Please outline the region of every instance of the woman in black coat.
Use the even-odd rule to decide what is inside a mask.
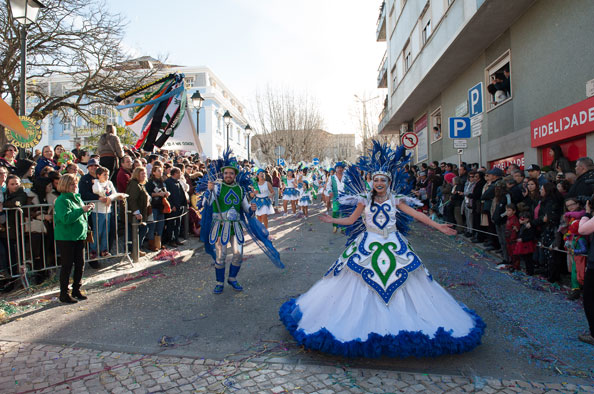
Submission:
[[[545,268],[548,282],[557,282],[560,278],[560,269],[561,265],[559,253],[553,251],[547,248],[555,248],[559,246],[555,244],[555,234],[563,212],[563,197],[557,189],[555,183],[545,183],[540,189],[541,200],[535,211],[534,219],[532,224],[540,230],[539,242],[542,246],[539,250],[539,266]]]

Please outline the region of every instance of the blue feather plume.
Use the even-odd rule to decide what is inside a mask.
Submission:
[[[372,140],[372,146],[368,151],[368,155],[360,157],[355,165],[351,165],[345,170],[344,193],[340,196],[367,196],[365,185],[365,181],[361,173],[373,173],[378,171],[382,171],[391,175],[391,193],[395,195],[402,195],[406,196],[410,194],[413,186],[407,181],[409,176],[405,166],[410,162],[410,154],[407,155],[405,146],[398,146],[395,150],[385,143],[381,143],[376,140]],[[357,238],[361,232],[366,231],[361,216],[356,222],[349,226],[344,226],[347,239],[347,245]],[[405,235],[408,233],[410,224],[413,220],[410,216],[398,211],[396,215],[396,222],[398,231]],[[352,199],[350,204],[340,204],[340,213],[342,217],[347,217],[351,215],[356,208],[355,199]]]

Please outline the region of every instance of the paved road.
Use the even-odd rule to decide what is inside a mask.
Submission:
[[[0,327],[0,340],[34,343],[69,345],[100,350],[218,360],[241,360],[249,357],[251,361],[304,365],[338,365],[415,373],[492,377],[498,379],[556,383],[591,384],[594,367],[591,347],[578,341],[576,337],[586,326],[581,304],[568,301],[545,282],[531,279],[519,274],[513,275],[494,270],[495,261],[485,256],[468,244],[416,225],[408,238],[435,278],[459,300],[478,312],[488,325],[483,344],[470,353],[433,359],[406,359],[348,360],[303,350],[296,346],[278,319],[278,309],[283,302],[304,292],[319,279],[342,250],[345,239],[314,217],[306,219],[275,217],[271,223],[276,245],[287,267],[281,271],[268,262],[253,243],[247,245],[240,280],[246,291],[237,294],[227,287],[221,296],[212,295],[214,275],[210,257],[200,254],[184,263],[163,268],[161,274],[116,286],[92,288],[88,300],[69,307],[54,303]],[[318,209],[313,209],[314,216],[320,213]]]

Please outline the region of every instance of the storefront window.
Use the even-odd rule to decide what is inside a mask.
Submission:
[[[548,146],[541,149],[543,167],[545,170],[558,171],[558,169],[552,167],[554,156],[553,146],[557,145],[559,146],[563,155],[569,161],[569,170],[574,171],[575,163],[579,158],[588,156],[587,155],[586,137],[582,137],[574,140]]]

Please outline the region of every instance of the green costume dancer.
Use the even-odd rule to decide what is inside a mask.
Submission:
[[[244,238],[244,230],[240,221],[240,213],[243,209],[247,213],[256,209],[255,204],[249,204],[242,188],[235,181],[238,170],[237,163],[233,163],[223,168],[223,183],[208,182],[209,195],[206,203],[213,206],[212,226],[209,236],[210,243],[215,245],[216,252],[215,269],[217,282],[213,292],[217,294],[222,293],[224,288],[225,266],[227,251],[227,245],[231,246],[233,255],[229,271],[228,283],[235,291],[243,291],[242,286],[237,282],[236,277],[241,267]]]
[[[329,181],[326,187],[326,194],[329,195],[332,200],[332,218],[340,218],[339,209],[340,205],[338,201],[339,196],[344,192],[344,173],[345,165],[342,161],[335,164],[335,174],[331,176]],[[338,227],[335,223],[333,226],[333,232],[337,232]]]

